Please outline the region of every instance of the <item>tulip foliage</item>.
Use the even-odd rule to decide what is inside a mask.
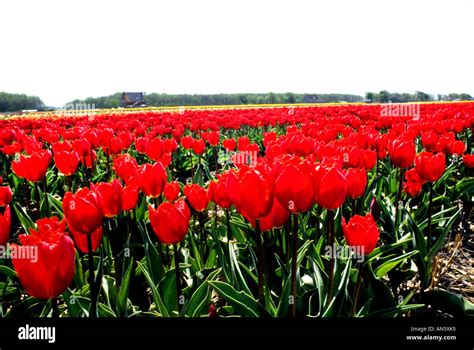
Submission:
[[[473,307],[467,300],[437,285],[437,255],[455,235],[466,235],[474,187],[474,157],[471,152],[474,105],[470,103],[421,104],[419,116],[385,115],[379,105],[356,105],[260,108],[102,111],[88,115],[49,114],[0,118],[0,314],[6,317],[229,317],[377,317],[410,316],[435,311],[470,313]]]

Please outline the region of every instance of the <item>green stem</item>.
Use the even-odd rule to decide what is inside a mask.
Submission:
[[[285,224],[285,229],[284,227],[285,234],[284,238],[285,242],[285,255],[287,264],[289,263],[290,259],[290,221],[292,220],[287,220],[287,221]]]
[[[427,247],[429,250],[431,246],[432,230],[431,226],[432,220],[432,211],[433,191],[433,186],[432,182],[429,182],[429,199],[428,218],[428,238]]]
[[[453,189],[451,195],[451,201],[453,202],[455,199],[455,195],[457,183],[457,176],[458,166],[457,157],[455,160],[455,169],[453,177],[454,182],[453,187]]]
[[[298,241],[298,215],[293,213],[293,227],[292,258],[291,282],[291,293],[292,297],[291,312],[291,317],[296,317],[296,287],[297,263]]]
[[[257,255],[258,289],[258,299],[260,303],[263,303],[264,295],[264,254],[262,242],[262,236],[261,234],[259,220],[256,220],[256,233],[257,251]]]
[[[335,230],[334,219],[334,213],[331,209],[327,211],[328,225],[328,244],[331,248],[331,252],[329,266],[329,282],[327,302],[327,307],[330,304],[333,296],[334,280],[335,253],[334,249],[335,241],[335,235],[334,228]]]
[[[316,243],[320,236],[320,224],[321,208],[318,204],[317,206],[316,211],[316,223],[315,232],[316,238],[315,236],[315,241]]]
[[[94,268],[93,256],[92,243],[92,239],[91,234],[87,234],[88,254],[89,276],[89,284],[90,288],[91,300],[89,315],[90,318],[97,318],[97,292],[95,287]]]
[[[52,317],[56,319],[59,318],[58,300],[57,298],[53,298],[51,299],[52,307]]]
[[[37,211],[38,209],[37,216],[38,219],[41,218],[41,203],[40,188],[38,182],[35,182],[36,195],[37,201]]]
[[[395,233],[398,234],[398,225],[399,219],[398,221],[400,203],[401,199],[403,186],[404,172],[405,172],[404,169],[400,169],[399,186],[397,196],[397,200],[395,204],[395,220],[394,218],[395,226]]]
[[[232,233],[231,231],[230,216],[229,209],[227,209],[225,210],[226,214],[226,220],[227,232],[227,236],[229,251],[231,248]]]
[[[358,275],[355,289],[353,298],[353,302],[351,314],[351,317],[355,317],[356,316],[357,306],[360,290],[360,289],[362,282],[363,264],[361,263],[359,263],[358,270]]]
[[[47,217],[48,215],[49,217],[51,213],[50,211],[50,207],[48,195],[47,190],[47,180],[45,176],[43,184],[43,191],[46,208]]]
[[[179,263],[179,256],[177,244],[173,244],[174,261],[175,265],[175,270],[176,286],[177,300],[177,304],[178,316],[180,312],[180,301],[182,293],[181,288],[180,274]]]
[[[109,151],[107,147],[106,149],[106,159],[107,173],[111,172],[110,171],[110,160]],[[91,157],[92,159],[92,154]]]

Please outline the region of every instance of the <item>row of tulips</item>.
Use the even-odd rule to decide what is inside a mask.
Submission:
[[[13,118],[0,121],[0,152],[3,178],[0,184],[0,245],[12,253],[28,247],[35,258],[14,255],[1,261],[2,315],[105,316],[265,316],[389,316],[429,311],[428,303],[455,298],[450,292],[437,289],[435,257],[449,235],[463,231],[474,185],[472,180],[471,127],[474,122],[474,105],[460,104],[421,105],[421,119],[408,116],[386,117],[379,106],[357,106],[184,111],[179,113],[157,112],[126,112],[73,117]]]

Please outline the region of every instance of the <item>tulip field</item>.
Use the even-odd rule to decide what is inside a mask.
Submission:
[[[441,280],[458,257],[455,250],[473,241],[470,216],[474,191],[472,136],[474,102],[418,104],[419,114],[402,108],[400,113],[386,113],[386,106],[373,104],[207,108],[104,110],[79,113],[52,113],[0,117],[0,316],[5,317],[309,317],[401,317],[474,315],[474,271],[471,254],[464,278],[472,288],[454,290]]]

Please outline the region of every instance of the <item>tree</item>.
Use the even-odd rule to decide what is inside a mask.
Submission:
[[[379,92],[379,101],[382,103],[388,103],[390,100],[390,93],[388,91],[384,90]]]

